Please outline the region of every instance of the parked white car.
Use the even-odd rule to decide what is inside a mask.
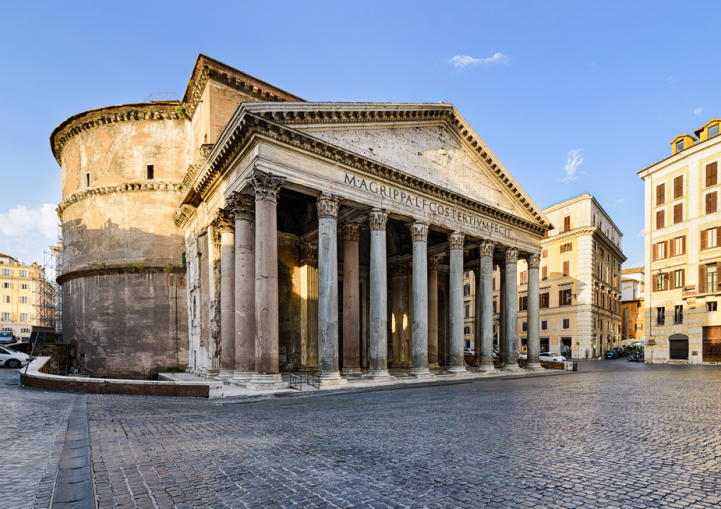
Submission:
[[[541,361],[545,361],[560,362],[566,361],[566,359],[563,355],[547,352],[542,352],[539,356],[539,360]]]
[[[29,359],[28,355],[20,352],[16,352],[4,346],[0,345],[0,365],[11,368],[18,368],[27,364]]]

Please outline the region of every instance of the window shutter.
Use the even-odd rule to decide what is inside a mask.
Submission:
[[[664,203],[665,203],[665,184],[661,184],[656,187],[657,194],[656,199],[656,205],[660,205]]]
[[[572,243],[571,241],[568,245],[568,250],[569,252],[572,251]]]
[[[675,247],[676,243],[674,239],[672,239],[670,243],[670,257],[672,257],[676,255],[675,251]]]
[[[716,230],[716,247],[719,247],[721,244],[721,227],[717,227]]]
[[[717,205],[717,192],[714,192],[709,195],[708,195],[710,199],[710,211],[707,213],[713,213],[717,211],[718,210]]]
[[[660,210],[656,212],[656,229],[659,229],[664,228],[664,210]]]
[[[562,290],[559,290],[559,298],[558,303],[559,301],[559,307],[563,305],[562,302],[562,297],[563,293]]]
[[[706,166],[706,188],[717,184],[717,161]]]
[[[681,286],[682,288],[685,287],[685,269],[681,269]]]
[[[674,219],[674,224],[681,222],[683,219],[683,205],[681,204],[676,204],[673,209]]]
[[[670,273],[665,273],[664,275],[663,284],[664,282],[663,288],[665,291],[669,289],[669,285]]]
[[[683,175],[680,175],[674,179],[674,199],[678,198],[682,196],[683,196]]]
[[[702,250],[705,250],[707,247],[707,232],[706,230],[702,230],[700,233],[701,247]]]
[[[686,252],[686,238],[685,234],[682,238],[682,253],[678,253],[681,254],[685,254]]]
[[[653,246],[653,261],[657,261],[658,259],[658,246],[659,245],[655,244]]]
[[[564,216],[564,231],[567,231],[571,229],[570,226],[570,216],[566,216],[565,218]]]
[[[668,257],[669,250],[668,252],[669,246],[668,247],[669,241],[663,241],[664,247],[664,257],[666,260],[669,256]]]
[[[721,290],[721,277],[719,277],[719,274],[721,274],[719,271],[721,271],[721,262],[717,262],[717,287],[716,291]]]
[[[699,293],[706,293],[706,269],[705,265],[701,264],[700,266],[699,264],[699,277],[698,288]]]

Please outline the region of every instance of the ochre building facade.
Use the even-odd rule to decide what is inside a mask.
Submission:
[[[432,376],[434,367],[465,373],[463,273],[473,269],[479,271],[480,343],[474,363],[479,370],[492,371],[493,311],[492,273],[497,264],[505,268],[501,282],[510,297],[503,313],[509,325],[504,337],[506,369],[517,369],[518,261],[527,259],[529,293],[538,295],[541,238],[553,225],[451,104],[343,103],[310,103],[202,55],[197,62],[182,103],[132,105],[98,110],[111,120],[97,120],[91,111],[63,123],[53,135],[53,145],[64,171],[64,199],[59,208],[69,249],[62,274],[65,334],[87,345],[88,364],[97,361],[98,370],[117,365],[117,356],[129,351],[126,362],[138,366],[186,367],[189,372],[259,389],[282,386],[280,371],[315,371],[322,384],[338,384],[355,375],[391,380],[390,368],[408,369],[413,376]],[[538,368],[538,302],[529,296],[529,367]],[[143,316],[155,322],[146,326],[155,341],[145,342]],[[112,332],[124,315],[127,336]]]

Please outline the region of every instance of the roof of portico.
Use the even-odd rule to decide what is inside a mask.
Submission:
[[[309,103],[305,102],[261,103],[255,102],[241,104],[203,164],[187,181],[188,185],[181,207],[176,215],[183,215],[181,209],[204,195],[237,157],[253,136],[260,136],[308,151],[336,162],[469,208],[539,233],[552,228],[549,220],[452,104],[442,103]],[[377,126],[422,125],[442,125],[458,139],[466,152],[474,157],[477,165],[485,168],[508,198],[515,202],[527,217],[520,217],[488,204],[453,191],[345,147],[341,147],[313,135],[313,129],[347,127],[352,124]]]

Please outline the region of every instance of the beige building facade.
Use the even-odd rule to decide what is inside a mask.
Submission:
[[[28,265],[23,264],[13,257],[0,252],[0,330],[11,331],[18,340],[29,340],[31,332],[35,330],[48,330],[54,328],[53,301],[54,289],[46,282],[44,269],[36,263]]]
[[[715,363],[721,362],[721,315],[717,311],[721,293],[719,274],[721,267],[721,213],[719,206],[721,188],[718,171],[721,154],[721,139],[718,135],[721,120],[713,119],[692,134],[678,135],[672,142],[672,155],[640,171],[639,175],[645,182],[645,270],[648,283],[645,299],[646,362],[661,363],[672,362],[688,364]]]

